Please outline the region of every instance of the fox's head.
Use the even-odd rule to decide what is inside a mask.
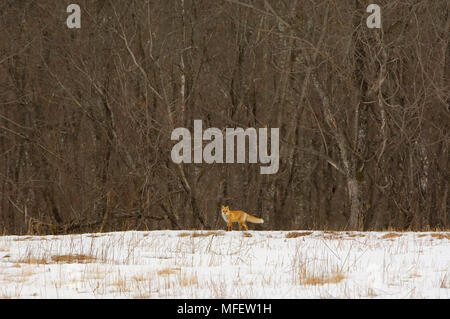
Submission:
[[[222,211],[221,209],[222,213],[228,213],[229,211],[229,206],[222,206]]]

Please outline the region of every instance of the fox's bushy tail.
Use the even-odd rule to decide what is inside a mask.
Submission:
[[[262,218],[258,218],[248,214],[247,221],[253,223],[264,223],[264,220]]]

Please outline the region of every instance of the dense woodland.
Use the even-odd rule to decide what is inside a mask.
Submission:
[[[250,229],[422,230],[450,228],[448,184],[449,179],[450,59],[449,37],[450,31],[450,1],[386,0],[376,2],[381,8],[382,28],[367,28],[367,6],[375,1],[353,0],[74,0],[68,1],[0,0],[0,234],[51,234],[129,230],[178,229],[225,229],[226,225],[218,213],[222,204],[266,219],[263,225],[250,224]],[[193,128],[194,119],[202,119],[204,127],[280,128],[280,169],[275,175],[261,175],[259,164],[173,164],[170,155],[172,147],[171,132],[178,127]],[[70,29],[66,24],[67,6],[76,2],[81,8],[81,29]]]

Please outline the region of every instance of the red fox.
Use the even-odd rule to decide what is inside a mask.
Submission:
[[[244,226],[247,231],[249,229],[248,228],[246,224],[247,221],[253,223],[263,223],[264,221],[263,219],[255,217],[243,211],[231,211],[228,206],[222,206],[222,210],[221,211],[223,219],[227,222],[227,230],[231,231],[232,229],[232,222],[238,222],[239,224],[239,230],[242,230],[242,225]]]

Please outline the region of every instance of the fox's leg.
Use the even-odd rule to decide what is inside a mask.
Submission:
[[[227,224],[227,231],[231,231],[232,229],[232,222],[229,221]]]
[[[242,224],[243,223],[239,222],[239,231],[243,230],[242,229]]]
[[[243,223],[244,228],[245,226],[246,231],[248,231],[248,225],[247,227],[246,223]]]

